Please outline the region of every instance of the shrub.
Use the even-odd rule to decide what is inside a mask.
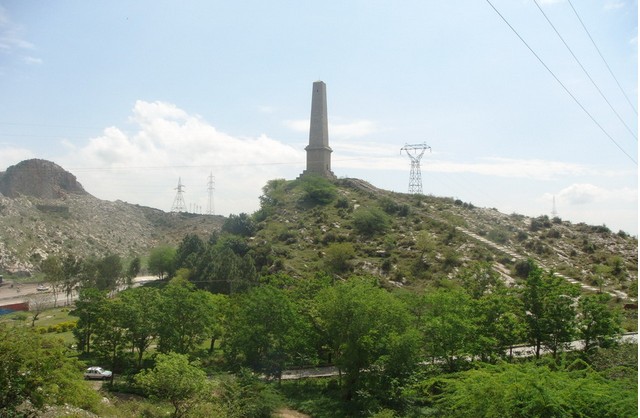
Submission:
[[[353,245],[349,243],[333,243],[327,249],[324,263],[328,271],[335,273],[343,273],[351,270],[351,265],[350,261],[355,257],[355,251]]]
[[[384,232],[388,229],[390,222],[389,216],[379,208],[362,208],[354,212],[354,218],[353,223],[356,230],[361,234],[369,236]]]
[[[229,216],[224,222],[222,226],[222,231],[237,235],[249,237],[255,235],[256,227],[255,223],[251,217],[245,213],[240,213],[239,215],[231,214]]]
[[[350,208],[350,204],[347,198],[345,197],[340,197],[336,202],[335,207],[341,209],[348,209]]]
[[[300,180],[302,189],[304,193],[303,199],[308,202],[325,205],[333,201],[337,194],[336,187],[327,179],[319,176],[311,175],[305,175]]]

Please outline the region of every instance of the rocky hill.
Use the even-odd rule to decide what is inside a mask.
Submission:
[[[161,244],[177,244],[186,233],[196,233],[205,237],[220,228],[224,217],[181,213],[175,214],[119,201],[113,202],[98,199],[87,193],[74,176],[52,162],[41,160],[28,160],[11,167],[5,172],[0,174],[0,254],[0,274],[26,276],[38,271],[40,262],[49,255],[75,254],[82,257],[118,254],[126,259],[138,256],[145,257],[151,248]]]
[[[32,159],[23,161],[16,165],[8,168],[6,172],[0,172],[0,194],[7,197],[14,198],[21,196],[28,196],[46,199],[59,199],[71,194],[80,195],[89,195],[77,180],[75,176],[53,162],[39,159]]]
[[[478,208],[471,204],[449,198],[395,193],[379,189],[359,179],[342,179],[334,183],[333,198],[327,187],[297,181],[273,180],[265,188],[261,209],[256,215],[258,231],[251,240],[256,250],[271,257],[270,271],[283,270],[289,274],[303,276],[310,271],[337,270],[334,263],[348,260],[340,274],[371,274],[392,286],[421,287],[453,280],[461,271],[479,261],[487,261],[508,282],[517,281],[528,258],[545,268],[581,285],[585,291],[607,291],[620,300],[637,299],[638,239],[623,232],[614,233],[604,226],[577,224],[545,216],[531,218],[516,214],[503,214],[494,209]]]

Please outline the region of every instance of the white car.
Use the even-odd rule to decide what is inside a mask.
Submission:
[[[84,373],[84,378],[88,380],[109,380],[112,376],[112,372],[104,369],[100,367],[88,367]]]
[[[37,291],[44,292],[48,291],[49,290],[49,286],[43,285],[41,284],[37,286]]]

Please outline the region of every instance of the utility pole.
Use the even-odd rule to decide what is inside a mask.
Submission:
[[[213,192],[215,189],[215,178],[211,172],[209,177],[208,178],[207,188],[208,192],[208,196],[209,198],[208,203],[207,214],[210,215],[214,215],[214,211]]]
[[[421,159],[427,149],[431,150],[431,147],[424,143],[420,144],[415,144],[411,145],[407,144],[401,148],[400,152],[405,151],[411,161],[411,165],[409,185],[409,194],[422,194],[422,184],[420,164]]]
[[[183,196],[185,186],[181,184],[181,178],[179,178],[178,186],[173,190],[177,190],[176,196],[175,196],[171,210],[172,213],[182,212],[186,212],[186,205]]]

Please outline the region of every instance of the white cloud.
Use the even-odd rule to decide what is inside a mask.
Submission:
[[[33,152],[29,150],[21,148],[17,148],[9,146],[2,146],[0,143],[0,171],[10,166],[14,165],[18,162],[24,160],[34,158]]]
[[[277,108],[272,106],[266,105],[260,105],[262,106],[258,106],[258,110],[260,113],[264,113],[268,114],[275,113],[277,110]]]
[[[42,64],[42,59],[29,55],[24,55],[27,51],[31,52],[35,50],[35,46],[25,38],[23,27],[12,22],[6,10],[0,5],[0,53],[10,56],[12,55],[16,56],[28,65],[37,65]]]
[[[557,196],[560,200],[571,205],[585,205],[595,203],[618,201],[631,202],[637,202],[638,196],[637,189],[632,189],[627,187],[616,189],[606,189],[592,184],[578,183],[569,186],[559,192]]]
[[[43,62],[43,60],[39,58],[37,58],[30,56],[25,56],[22,58],[25,63],[32,65],[41,65]]]
[[[365,136],[374,133],[377,129],[374,122],[367,120],[358,120],[353,122],[337,124],[329,124],[329,132],[333,137],[346,139]]]
[[[606,1],[604,5],[604,10],[610,11],[611,10],[615,10],[623,8],[626,6],[625,2],[617,0],[609,0],[611,1]]]
[[[16,50],[30,50],[34,48],[34,45],[26,40],[23,33],[24,32],[23,28],[12,22],[4,8],[0,5],[0,50],[7,52],[12,52]]]
[[[593,171],[585,166],[577,164],[557,161],[537,160],[538,159],[527,160],[500,158],[488,158],[481,162],[463,163],[439,160],[435,160],[429,163],[425,166],[426,170],[431,171],[455,173],[471,173],[501,177],[516,178],[525,178],[539,180],[550,180],[560,176],[573,175],[584,175]]]
[[[310,127],[310,122],[307,118],[303,120],[285,120],[283,123],[284,126],[296,132],[307,132],[308,134]]]
[[[257,209],[261,189],[268,180],[280,177],[291,178],[302,172],[305,159],[303,152],[263,135],[256,138],[241,138],[220,132],[201,118],[189,114],[171,103],[136,101],[130,121],[134,124],[133,132],[126,132],[117,127],[109,127],[98,137],[90,139],[87,145],[77,148],[66,143],[69,152],[61,165],[76,175],[87,191],[101,198],[111,200],[119,199],[169,210],[175,194],[174,190],[179,176],[186,187],[185,202],[206,208],[207,200],[206,181],[211,172],[216,178],[216,190],[214,194],[216,213],[229,213],[248,212]]]

